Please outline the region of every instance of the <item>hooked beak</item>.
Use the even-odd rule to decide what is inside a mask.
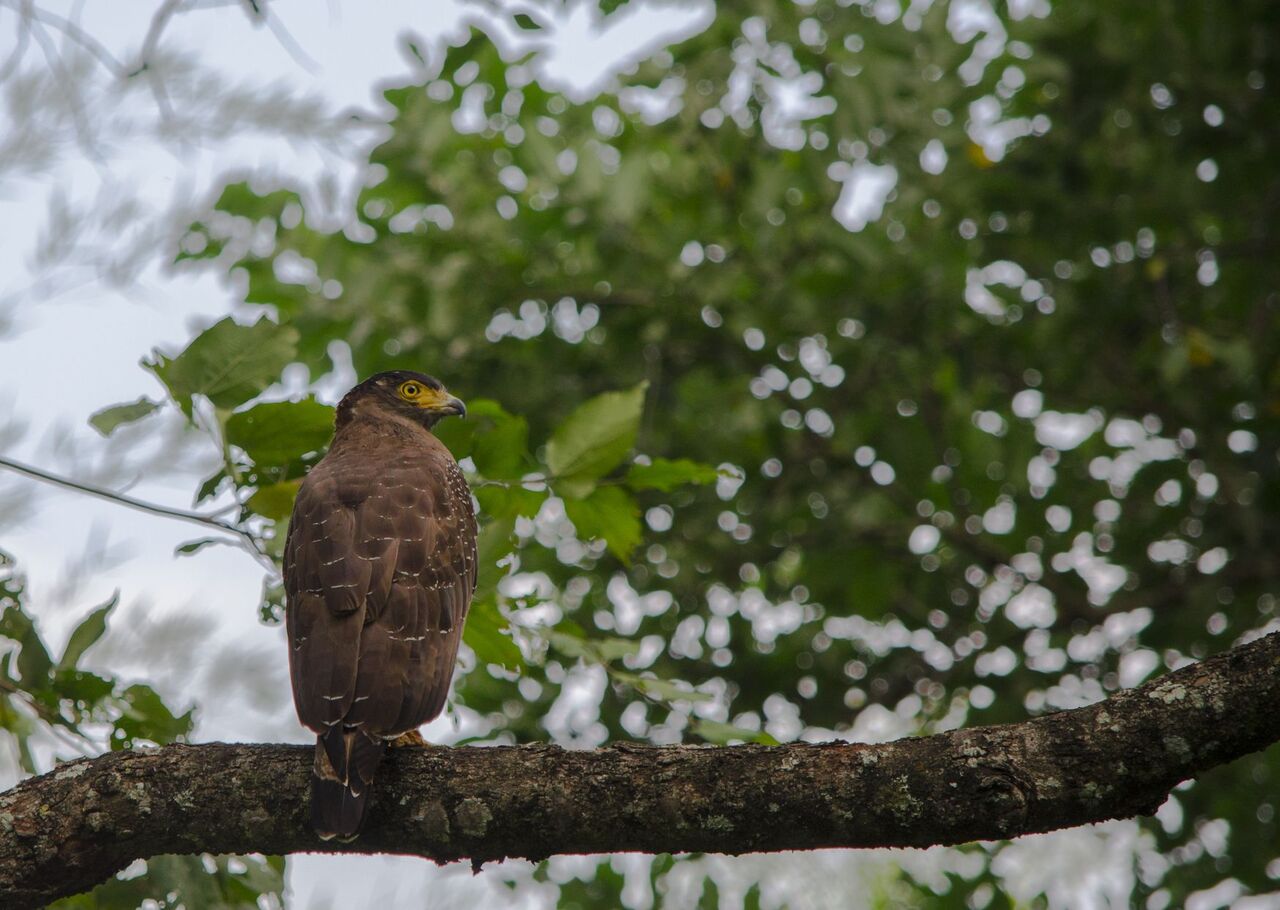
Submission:
[[[466,407],[464,402],[456,397],[450,396],[447,400],[438,410],[441,414],[454,415],[465,418],[467,413]]]

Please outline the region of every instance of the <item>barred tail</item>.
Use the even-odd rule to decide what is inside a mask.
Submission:
[[[311,816],[313,826],[322,840],[337,838],[346,841],[354,839],[360,831],[376,770],[385,752],[386,744],[382,739],[369,736],[360,729],[345,729],[342,724],[336,724],[317,738],[312,778]]]

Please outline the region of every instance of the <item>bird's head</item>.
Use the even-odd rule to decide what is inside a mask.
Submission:
[[[461,400],[450,395],[439,380],[422,373],[402,369],[375,374],[354,387],[344,396],[338,407],[337,426],[341,427],[357,415],[382,416],[394,415],[406,418],[429,429],[446,416],[466,416],[466,408]]]

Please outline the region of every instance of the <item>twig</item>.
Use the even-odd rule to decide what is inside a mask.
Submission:
[[[264,3],[261,10],[261,16],[277,40],[279,44],[300,67],[313,75],[319,73],[321,69],[320,65],[308,55],[299,43],[283,24],[278,15],[272,15]]]
[[[166,0],[153,17],[146,34],[134,68],[126,74],[131,77],[138,75],[148,69],[162,34],[169,21],[181,6],[182,0]]]
[[[51,26],[61,32],[68,38],[90,53],[108,70],[118,76],[124,73],[123,64],[113,56],[104,45],[77,25],[74,21],[64,18],[34,5],[29,5],[27,14],[36,20]]]
[[[51,484],[102,498],[130,508],[156,515],[197,523],[236,535],[251,544],[255,552],[261,553],[258,539],[249,531],[207,515],[147,502],[129,496],[48,473],[34,467],[0,456],[0,466]]]
[[[11,75],[16,72],[25,54],[30,42],[30,2],[23,3],[23,12],[15,11],[19,16],[19,21],[16,31],[16,44],[9,58],[0,69],[0,82],[4,81]]]

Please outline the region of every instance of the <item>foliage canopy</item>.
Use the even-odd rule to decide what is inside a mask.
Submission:
[[[457,682],[457,700],[488,719],[493,739],[538,740],[567,679],[608,675],[596,713],[555,732],[566,741],[779,741],[836,736],[886,736],[1005,721],[1087,702],[1218,649],[1274,620],[1278,580],[1271,542],[1280,537],[1280,256],[1276,248],[1277,10],[1272,4],[1014,4],[998,16],[986,3],[819,3],[723,7],[708,30],[641,63],[617,90],[579,104],[536,81],[536,58],[509,59],[479,30],[385,97],[395,112],[350,222],[334,231],[306,209],[302,188],[232,184],[183,240],[179,259],[227,271],[251,326],[224,319],[182,353],[150,364],[182,411],[226,453],[200,498],[234,493],[268,554],[275,554],[296,483],[323,447],[330,414],[315,400],[254,402],[296,360],[318,377],[335,369],[332,344],[344,344],[359,375],[406,365],[438,374],[471,405],[473,419],[440,430],[471,473],[483,514],[485,574],[466,637],[479,662]],[[1271,891],[1276,871],[1275,748],[1191,784],[1145,832],[1134,899],[1160,891],[1172,902],[1231,877],[1249,892]],[[957,906],[1002,884],[989,850],[978,873],[905,886],[920,905]],[[598,879],[568,888],[582,905],[616,905],[622,881],[604,866]],[[143,400],[99,416],[102,431],[152,411]],[[268,589],[263,617],[278,621],[278,594]],[[1227,830],[1226,848],[1203,832]]]

